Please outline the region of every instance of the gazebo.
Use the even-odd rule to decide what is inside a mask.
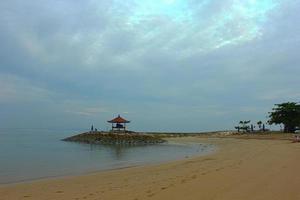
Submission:
[[[126,131],[126,123],[130,123],[131,122],[123,118],[119,115],[117,115],[119,116],[109,121],[106,122],[113,124],[112,125],[112,129],[110,130],[115,131],[113,130],[122,131],[120,130]]]

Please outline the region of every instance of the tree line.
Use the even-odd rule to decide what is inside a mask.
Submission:
[[[240,121],[238,126],[235,126],[239,133],[240,131],[247,132],[262,131],[264,132],[269,130],[265,128],[266,124],[272,125],[273,124],[279,125],[283,125],[283,131],[286,133],[294,133],[298,130],[300,130],[300,104],[295,102],[285,102],[287,103],[276,104],[272,111],[268,113],[269,115],[269,119],[265,124],[261,121],[256,122],[258,129],[259,130],[256,130],[256,126],[252,124],[249,123],[252,121],[248,120],[244,121]]]

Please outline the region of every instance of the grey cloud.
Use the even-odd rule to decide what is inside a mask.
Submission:
[[[115,1],[89,1],[81,2],[67,1],[48,1],[4,1],[0,3],[1,8],[0,40],[1,44],[0,53],[0,81],[5,89],[0,92],[2,100],[7,97],[22,100],[21,96],[9,96],[9,90],[21,94],[25,90],[29,91],[27,102],[45,98],[48,102],[40,102],[40,106],[49,107],[42,112],[47,117],[56,115],[69,116],[65,124],[69,125],[80,121],[80,116],[84,116],[82,126],[91,121],[103,121],[115,114],[126,112],[128,116],[137,120],[137,129],[146,129],[157,124],[157,129],[168,129],[162,121],[173,125],[179,122],[175,129],[213,129],[215,125],[209,121],[215,119],[220,121],[220,127],[229,128],[233,121],[248,116],[260,118],[265,115],[265,109],[260,112],[252,112],[254,108],[268,108],[274,103],[285,100],[282,95],[290,96],[289,100],[297,100],[299,65],[299,29],[296,25],[299,20],[299,3],[292,1],[282,1],[274,10],[267,13],[265,22],[257,21],[251,18],[239,18],[237,13],[233,19],[222,21],[225,14],[229,12],[233,1],[208,1],[201,6],[198,1],[189,1],[193,10],[193,21],[179,22],[163,16],[156,16],[134,24],[130,20],[130,15],[135,8],[134,1],[119,2]],[[259,28],[259,34],[254,37],[250,36],[252,26]],[[216,106],[197,111],[193,108],[205,105]],[[12,103],[10,107],[21,107],[21,103]],[[243,40],[236,39],[242,34]],[[60,113],[61,109],[67,112]],[[199,120],[203,121],[198,125]]]

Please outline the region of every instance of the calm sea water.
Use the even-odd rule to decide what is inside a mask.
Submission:
[[[84,144],[60,141],[65,137],[73,135],[74,131],[42,130],[17,129],[19,130],[0,130],[0,184],[11,183],[26,181],[49,177],[63,176],[80,174],[94,171],[111,169],[167,161],[175,160],[197,155],[206,154],[214,150],[213,145],[192,143],[182,144],[171,143],[155,145],[132,147],[108,146]]]

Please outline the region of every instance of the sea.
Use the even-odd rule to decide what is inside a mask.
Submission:
[[[173,161],[187,158],[209,154],[215,150],[214,146],[210,144],[188,143],[180,143],[170,142],[162,144],[139,146],[124,146],[87,144],[61,141],[64,138],[82,132],[77,130],[29,129],[0,129],[0,184],[6,184],[24,182],[40,179],[56,177],[79,175],[92,172],[114,169]]]

